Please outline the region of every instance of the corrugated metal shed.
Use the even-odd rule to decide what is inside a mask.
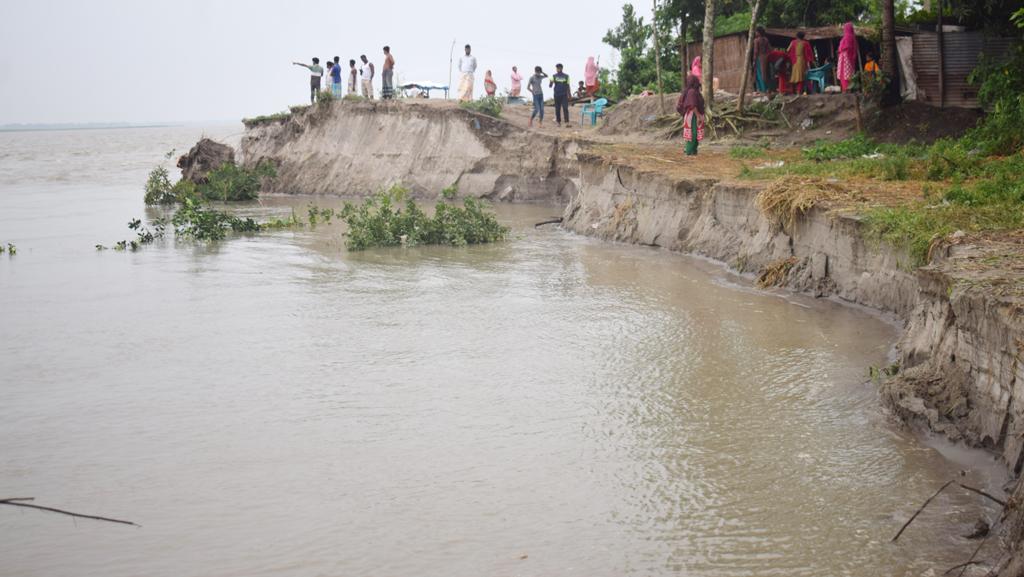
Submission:
[[[965,108],[977,108],[979,104],[977,98],[977,88],[967,83],[967,78],[979,62],[983,54],[992,57],[1002,56],[1010,50],[1013,39],[989,37],[978,31],[970,32],[945,32],[943,40],[943,53],[945,76],[945,106]],[[936,32],[919,32],[913,35],[913,65],[917,76],[918,92],[918,99],[934,106],[940,105],[938,38]]]

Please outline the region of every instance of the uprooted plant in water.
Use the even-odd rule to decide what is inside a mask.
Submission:
[[[508,228],[501,225],[483,202],[477,199],[467,198],[460,207],[443,200],[436,204],[433,216],[429,216],[409,197],[406,189],[397,186],[387,191],[376,194],[358,205],[346,202],[340,214],[349,227],[347,245],[350,250],[361,250],[373,247],[429,245],[434,244],[460,246],[494,242],[504,239],[508,233]],[[446,189],[441,196],[446,199],[454,198],[454,189]]]
[[[264,179],[276,178],[276,169],[273,164],[267,161],[261,161],[253,169],[242,167],[231,162],[227,162],[210,171],[204,182],[197,184],[184,178],[172,185],[167,169],[160,165],[152,170],[146,183],[144,200],[147,205],[165,205],[181,203],[186,199],[194,199],[228,201],[244,201],[257,199]]]

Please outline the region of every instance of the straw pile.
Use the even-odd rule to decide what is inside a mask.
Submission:
[[[850,197],[849,192],[840,185],[823,181],[819,179],[793,176],[786,176],[772,183],[757,195],[756,200],[757,208],[778,226],[788,233],[792,232],[796,219],[820,203]]]

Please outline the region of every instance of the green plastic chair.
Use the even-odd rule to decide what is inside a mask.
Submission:
[[[806,80],[814,82],[817,84],[819,93],[824,93],[828,78],[832,68],[832,63],[828,63],[820,67],[808,70],[806,76]]]
[[[591,122],[591,126],[596,125],[597,118],[604,115],[603,109],[607,105],[608,101],[606,98],[601,98],[592,103],[584,104],[581,110],[581,126],[583,126],[585,120],[589,115]]]

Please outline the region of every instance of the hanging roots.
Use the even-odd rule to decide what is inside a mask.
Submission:
[[[759,288],[767,288],[780,285],[784,282],[790,270],[797,264],[798,260],[796,257],[788,257],[770,263],[763,268],[759,274],[756,282]]]

